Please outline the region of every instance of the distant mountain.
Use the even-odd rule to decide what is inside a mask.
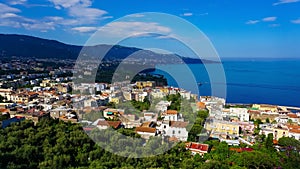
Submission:
[[[70,59],[76,59],[79,55],[82,50],[81,54],[85,54],[88,56],[97,57],[101,52],[106,51],[110,49],[107,53],[105,57],[106,60],[122,60],[131,55],[134,55],[130,58],[139,60],[146,59],[148,63],[153,61],[156,63],[160,62],[163,63],[177,63],[182,59],[186,63],[202,63],[202,61],[198,59],[183,57],[174,54],[161,54],[150,51],[132,47],[126,47],[117,45],[113,46],[104,44],[86,47],[66,44],[60,42],[55,40],[51,40],[34,37],[25,35],[5,34],[0,34],[0,57],[10,57],[15,56],[24,57],[47,58]],[[176,57],[171,57],[171,55],[175,56],[181,59],[175,59],[169,60]],[[204,62],[210,62],[209,60]]]

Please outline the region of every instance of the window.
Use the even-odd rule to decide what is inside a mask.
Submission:
[[[175,134],[175,130],[174,131],[173,129],[172,134]]]
[[[164,125],[164,128],[166,128],[166,125]]]
[[[178,133],[179,134],[182,132],[179,130]]]

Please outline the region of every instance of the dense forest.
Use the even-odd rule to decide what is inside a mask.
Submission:
[[[192,156],[190,152],[185,149],[184,143],[180,143],[168,151],[162,154],[145,158],[134,158],[122,157],[111,153],[104,150],[93,142],[82,129],[81,125],[69,123],[51,119],[45,119],[34,126],[33,122],[27,120],[20,123],[16,123],[4,129],[0,129],[0,168],[82,168],[154,168],[246,168],[299,168],[300,157],[299,154],[300,142],[292,138],[283,138],[279,140],[279,144],[285,147],[284,151],[277,151],[273,148],[271,135],[261,139],[261,141],[253,146],[254,151],[250,152],[240,152],[230,151],[228,146],[225,142],[211,141],[206,141],[210,146],[211,151],[202,158],[198,155]],[[126,134],[125,130],[120,133]],[[115,146],[121,146],[116,143]]]

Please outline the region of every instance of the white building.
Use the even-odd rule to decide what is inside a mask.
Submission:
[[[164,116],[164,120],[171,121],[178,121],[179,117],[179,115],[177,111],[175,110],[169,110],[165,111],[162,115],[163,118]]]
[[[136,133],[141,135],[141,137],[145,139],[149,139],[151,137],[156,136],[157,132],[156,133],[156,128],[146,127],[136,127],[135,132],[136,130]]]
[[[160,112],[164,112],[167,111],[168,106],[172,105],[171,104],[171,101],[159,101],[161,102],[157,103],[155,107],[156,111]]]
[[[191,99],[191,91],[187,91],[184,90],[180,91],[181,98],[182,97],[186,99],[189,100]]]
[[[159,98],[160,99],[165,97],[166,95],[166,94],[158,89],[153,89],[151,92],[151,96],[154,100],[155,99]]]
[[[176,138],[181,141],[187,141],[188,135],[188,131],[186,129],[187,124],[188,126],[188,122],[176,121],[164,121],[159,128],[163,136],[175,137]]]
[[[296,138],[294,139],[300,140],[300,130],[290,130],[289,133],[289,137]]]
[[[250,116],[247,109],[245,108],[230,108],[229,113],[230,111],[230,116],[234,116],[238,117],[240,121],[244,122],[248,122],[250,120]]]

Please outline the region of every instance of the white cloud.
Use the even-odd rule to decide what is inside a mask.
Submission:
[[[15,18],[20,17],[20,16],[14,13],[3,13],[5,14],[1,14],[0,18],[4,19],[5,18]]]
[[[277,2],[272,4],[274,5],[274,6],[282,4],[293,3],[299,2],[300,0],[280,0]]]
[[[182,16],[193,16],[193,13],[187,12],[185,13],[183,13]]]
[[[7,0],[7,3],[11,5],[21,5],[26,3],[28,1],[26,0]]]
[[[256,24],[260,22],[259,20],[250,20],[245,23],[251,25]]]
[[[133,14],[129,15],[129,17],[140,18],[140,17],[144,17],[146,15],[140,14]]]
[[[79,20],[75,19],[68,19],[58,16],[48,16],[44,18],[44,20],[49,22],[53,22],[58,25],[71,26],[77,25],[81,25],[81,21],[80,23]]]
[[[54,30],[55,28],[55,23],[53,22],[45,22],[28,18],[11,13],[6,13],[0,16],[0,26],[4,26],[18,28],[23,28],[29,30],[40,30],[38,31]]]
[[[102,18],[100,17],[107,13],[106,11],[94,8],[85,7],[77,6],[69,9],[69,15],[78,19],[81,21],[83,20],[87,22],[84,23],[90,24],[88,23],[93,23],[98,20]]]
[[[45,22],[40,20],[36,20],[21,16],[16,13],[21,13],[21,10],[9,6],[5,4],[0,3],[0,9],[1,7],[0,14],[0,26],[3,26],[17,28],[23,28],[29,30],[46,30],[55,29],[55,24],[52,22]]]
[[[37,30],[45,32],[48,30],[53,30],[58,27],[62,26],[66,26],[67,29],[69,25],[70,26],[79,28],[74,31],[83,32],[88,32],[88,30],[78,29],[83,25],[96,24],[98,21],[109,18],[112,18],[112,16],[106,16],[107,12],[103,10],[91,7],[93,0],[47,0],[52,3],[55,8],[59,10],[62,9],[67,12],[68,16],[64,17],[58,16],[42,16],[38,19],[31,19],[17,14],[22,12],[20,9],[12,7],[12,5],[23,5],[27,7],[30,7],[35,4],[28,4],[28,0],[6,0],[6,4],[0,2],[0,26],[4,26],[18,28],[22,28],[30,30]]]
[[[98,27],[76,27],[72,28],[73,31],[77,31],[81,33],[85,33],[94,32],[98,30]]]
[[[271,17],[266,17],[261,19],[262,22],[272,22],[277,20],[277,17],[273,16]],[[250,20],[246,22],[246,24],[251,25],[252,25],[256,24],[260,22],[260,20]]]
[[[56,9],[68,8],[76,6],[88,7],[92,5],[92,1],[90,0],[48,0],[53,3]]]
[[[33,21],[35,22],[27,23],[21,23],[21,24],[25,29],[30,30],[39,30],[43,32],[47,32],[49,30],[55,30],[55,23],[53,22],[43,22]]]
[[[267,22],[271,22],[276,21],[277,17],[273,17],[275,16],[271,17],[267,17],[262,19],[262,21]]]
[[[0,7],[1,11],[0,9],[0,14],[7,13],[7,12],[18,13],[22,11],[16,8],[14,8],[2,3],[0,3]]]
[[[125,22],[121,21],[123,22],[114,22],[110,23],[103,27],[99,28],[98,33],[105,36],[114,37],[118,37],[137,36],[141,34],[150,33],[164,34],[163,35],[171,33],[172,30],[168,27],[162,26],[157,23],[153,22]]]
[[[291,20],[291,23],[298,24],[300,24],[300,18],[299,18],[295,20]]]
[[[92,5],[92,0],[48,0],[53,3],[55,8],[59,10],[61,9],[65,9],[68,11],[68,15],[72,17],[74,19],[67,19],[68,25],[78,25],[91,24],[95,23],[100,20],[104,19],[111,18],[110,16],[103,16],[108,13],[107,12],[103,10],[91,7]],[[73,21],[75,20],[76,22]]]

